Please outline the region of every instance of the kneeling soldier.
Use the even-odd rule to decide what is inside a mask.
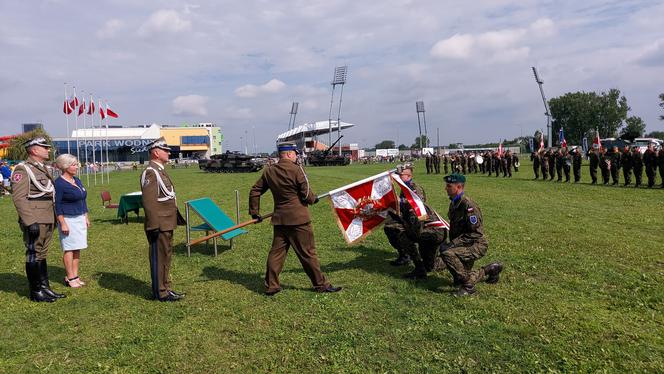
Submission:
[[[455,285],[460,286],[456,296],[463,296],[475,293],[475,284],[483,280],[487,276],[486,283],[496,283],[499,279],[499,275],[503,268],[502,263],[493,263],[474,271],[472,269],[475,261],[484,256],[488,248],[488,244],[483,232],[482,214],[476,203],[464,195],[465,176],[457,174],[452,174],[445,177],[446,191],[451,201],[449,209],[450,237],[449,245],[445,243],[440,247],[442,257],[454,280]]]

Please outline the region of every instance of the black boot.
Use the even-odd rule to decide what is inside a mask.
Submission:
[[[410,257],[407,255],[398,255],[400,256],[396,259],[389,262],[393,266],[401,266],[408,265],[411,261]]]
[[[30,290],[30,300],[37,302],[53,302],[57,300],[44,292],[41,288],[41,282],[39,270],[39,264],[36,262],[25,262],[26,271],[26,275],[28,279]]]
[[[471,283],[466,281],[462,284],[458,290],[454,295],[458,297],[468,296],[474,294],[476,291],[474,285]]]
[[[503,264],[499,262],[497,263],[493,263],[488,265],[483,268],[485,273],[488,277],[486,281],[486,283],[494,284],[498,282],[500,273],[503,269]]]
[[[37,262],[39,265],[40,282],[40,286],[44,293],[53,298],[65,298],[67,295],[57,293],[50,289],[50,286],[48,278],[48,272],[46,259]]]
[[[411,272],[404,274],[403,278],[414,280],[420,280],[427,279],[427,273],[424,265],[422,262],[419,262],[415,263],[415,269]]]

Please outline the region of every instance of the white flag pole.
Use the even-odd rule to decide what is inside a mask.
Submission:
[[[78,143],[78,140],[79,136],[78,131],[78,112],[79,108],[77,107],[73,109],[73,113],[75,116],[75,122],[76,142],[76,153],[77,159],[80,163],[79,141]],[[73,85],[74,91],[74,95],[76,102],[77,100],[76,91],[76,87],[74,86]],[[81,171],[79,167],[78,174],[80,175]]]
[[[105,136],[106,140],[106,162],[110,164],[109,159],[109,149],[108,128],[108,124],[109,120],[108,115],[108,104],[106,101],[106,119],[105,117],[106,123],[106,132]],[[107,182],[110,186],[110,169],[107,168]]]
[[[100,115],[99,127],[100,149],[100,159],[101,181],[102,186],[104,183],[104,139],[102,134],[103,124],[103,108],[102,104],[101,99],[98,98],[98,108]]]
[[[68,119],[69,114],[68,114],[65,109],[66,122],[67,140],[67,153],[71,153],[70,150],[70,139],[71,135],[69,131],[69,123]],[[64,106],[68,109],[70,107],[68,98],[67,93],[67,85],[65,81],[64,88],[64,96],[65,96],[64,100],[65,102]]]
[[[85,172],[87,185],[89,188],[90,184],[89,171],[88,150],[88,138],[86,122],[86,116],[87,114],[84,107],[83,118],[83,126],[84,130],[83,134],[85,158]]]
[[[94,184],[96,187],[97,183],[97,175],[96,154],[95,129],[94,124],[94,112],[93,110],[91,117],[91,126],[92,132],[91,136],[92,142],[92,158],[94,177]],[[93,102],[92,93],[90,97],[91,99],[91,106]]]

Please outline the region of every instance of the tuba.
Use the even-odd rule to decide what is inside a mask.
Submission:
[[[484,160],[482,156],[481,155],[477,155],[476,157],[475,155],[475,160],[477,164],[483,164],[484,162]]]

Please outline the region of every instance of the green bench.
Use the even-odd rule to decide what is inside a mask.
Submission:
[[[231,227],[237,224],[209,198],[206,197],[188,201],[185,204],[186,233],[187,245],[187,252],[189,257],[191,250],[191,231],[205,231],[206,235],[211,232],[217,232]],[[230,240],[237,236],[247,233],[247,231],[242,229],[236,229],[222,235],[220,237],[225,240]],[[195,226],[191,226],[191,219],[190,210],[197,214],[203,221],[203,223]],[[217,246],[217,237],[213,239],[215,257],[218,253]]]

